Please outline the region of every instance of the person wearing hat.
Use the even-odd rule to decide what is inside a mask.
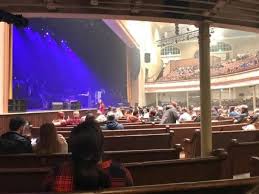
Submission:
[[[106,125],[102,128],[105,130],[113,130],[124,129],[124,126],[116,121],[115,116],[116,115],[112,112],[108,112],[107,116],[107,120]]]
[[[241,123],[245,121],[249,115],[248,112],[248,106],[246,105],[242,105],[241,108],[241,114],[236,117],[235,116],[236,120],[235,119],[234,123]]]
[[[172,101],[170,106],[169,104],[166,108],[166,110],[163,115],[160,123],[162,124],[173,123],[177,123],[175,122],[179,119],[179,115],[176,109],[177,105],[177,103]]]

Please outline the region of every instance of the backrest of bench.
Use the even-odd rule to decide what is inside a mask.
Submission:
[[[128,168],[132,175],[135,185],[142,185],[161,184],[183,182],[188,182],[208,180],[214,180],[218,179],[227,178],[224,172],[224,163],[227,158],[212,157],[207,158],[203,158],[185,159],[178,160],[164,161],[137,163],[126,164],[124,165]]]
[[[121,150],[138,150],[159,149],[164,149],[171,148],[173,144],[173,134],[172,132],[170,133],[155,134],[135,135],[115,136],[109,136],[105,137],[104,144],[104,150],[108,151],[112,151],[112,150],[116,151]]]

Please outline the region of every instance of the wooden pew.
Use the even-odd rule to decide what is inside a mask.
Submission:
[[[49,168],[0,168],[0,193],[24,193],[39,192],[43,192],[44,190],[43,184],[45,180],[51,169]]]
[[[256,156],[259,155],[259,141],[253,142],[240,142],[236,139],[233,139],[230,145],[228,146],[226,151],[228,152],[229,158],[229,164],[231,171],[232,174],[235,175],[247,173],[251,172],[250,171],[250,160],[252,156]]]
[[[180,153],[183,149],[179,146],[174,147],[176,148],[166,149],[144,150],[136,150],[114,151],[105,151],[103,158],[104,160],[111,159],[122,163],[141,162],[149,161],[166,160],[180,159]],[[57,154],[47,155],[25,154],[17,154],[15,155],[0,155],[0,168],[29,168],[48,167],[52,167],[71,159],[71,154]]]
[[[170,130],[170,128],[152,128],[150,129],[140,129],[124,130],[103,130],[103,135],[106,136],[115,136],[130,135],[134,135],[155,134],[168,133]],[[58,131],[58,133],[63,135],[66,139],[67,138],[70,136],[70,131]]]
[[[254,156],[250,158],[250,176],[254,177],[255,176],[259,176],[259,157],[255,156]]]
[[[104,150],[107,151],[131,150],[138,150],[159,149],[165,149],[172,148],[173,146],[173,131],[168,132],[170,133],[153,134],[135,135],[111,136],[105,136],[104,141]]]
[[[259,130],[253,131],[248,131],[240,130],[238,131],[213,131],[212,134],[212,144],[213,149],[223,148],[226,149],[230,144],[232,140],[232,139],[236,139],[240,142],[248,142],[259,141]],[[185,157],[191,158],[200,156],[200,130],[196,130],[192,138],[190,139],[185,139],[184,144]]]
[[[215,180],[225,178],[227,178],[224,173],[224,167],[223,165],[227,155],[222,155],[220,156],[214,156],[206,158],[201,159],[171,160],[153,162],[137,163],[129,163],[124,165],[129,169],[133,176],[135,186],[136,185],[145,185],[165,183],[180,182],[187,182],[207,180]],[[0,192],[38,192],[43,191],[42,184],[43,186],[43,181],[50,172],[50,168],[8,168],[2,169],[1,167],[0,172],[0,181],[1,183]],[[14,188],[14,183],[17,184]]]
[[[142,186],[126,187],[118,189],[111,189],[103,191],[93,193],[97,194],[144,194],[148,193],[153,194],[206,194],[249,194],[251,193],[246,193],[259,184],[259,177],[254,177],[252,178],[232,180],[234,179],[213,180],[183,183],[176,183]],[[84,194],[94,194],[89,192]],[[256,194],[255,192],[250,194]]]
[[[189,182],[207,180],[213,180],[225,178],[233,178],[229,176],[231,175],[226,174],[224,170],[224,166],[228,155],[224,152],[217,152],[218,155],[205,158],[182,159],[178,160],[157,161],[138,163],[130,163],[124,165],[128,168],[132,175],[135,185],[143,185],[162,184],[182,182]]]
[[[174,140],[175,144],[182,144],[184,143],[184,139],[187,138],[191,139],[195,132],[195,130],[199,129],[201,127],[179,127],[177,128],[172,128],[170,129],[174,130]],[[230,125],[222,125],[212,126],[212,130],[215,131],[228,131],[237,130],[241,130],[242,128],[245,124],[234,124]]]

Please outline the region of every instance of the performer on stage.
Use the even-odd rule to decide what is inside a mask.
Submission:
[[[98,110],[103,114],[105,114],[105,108],[106,108],[104,103],[103,103],[102,99],[99,99],[98,105],[99,104]]]

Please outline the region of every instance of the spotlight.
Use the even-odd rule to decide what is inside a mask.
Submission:
[[[45,35],[47,35],[48,37],[49,33],[47,31]]]
[[[21,15],[16,15],[6,12],[2,10],[0,10],[0,21],[1,21],[5,22],[9,24],[13,24],[17,27],[27,27],[29,23],[28,19],[25,18]]]

